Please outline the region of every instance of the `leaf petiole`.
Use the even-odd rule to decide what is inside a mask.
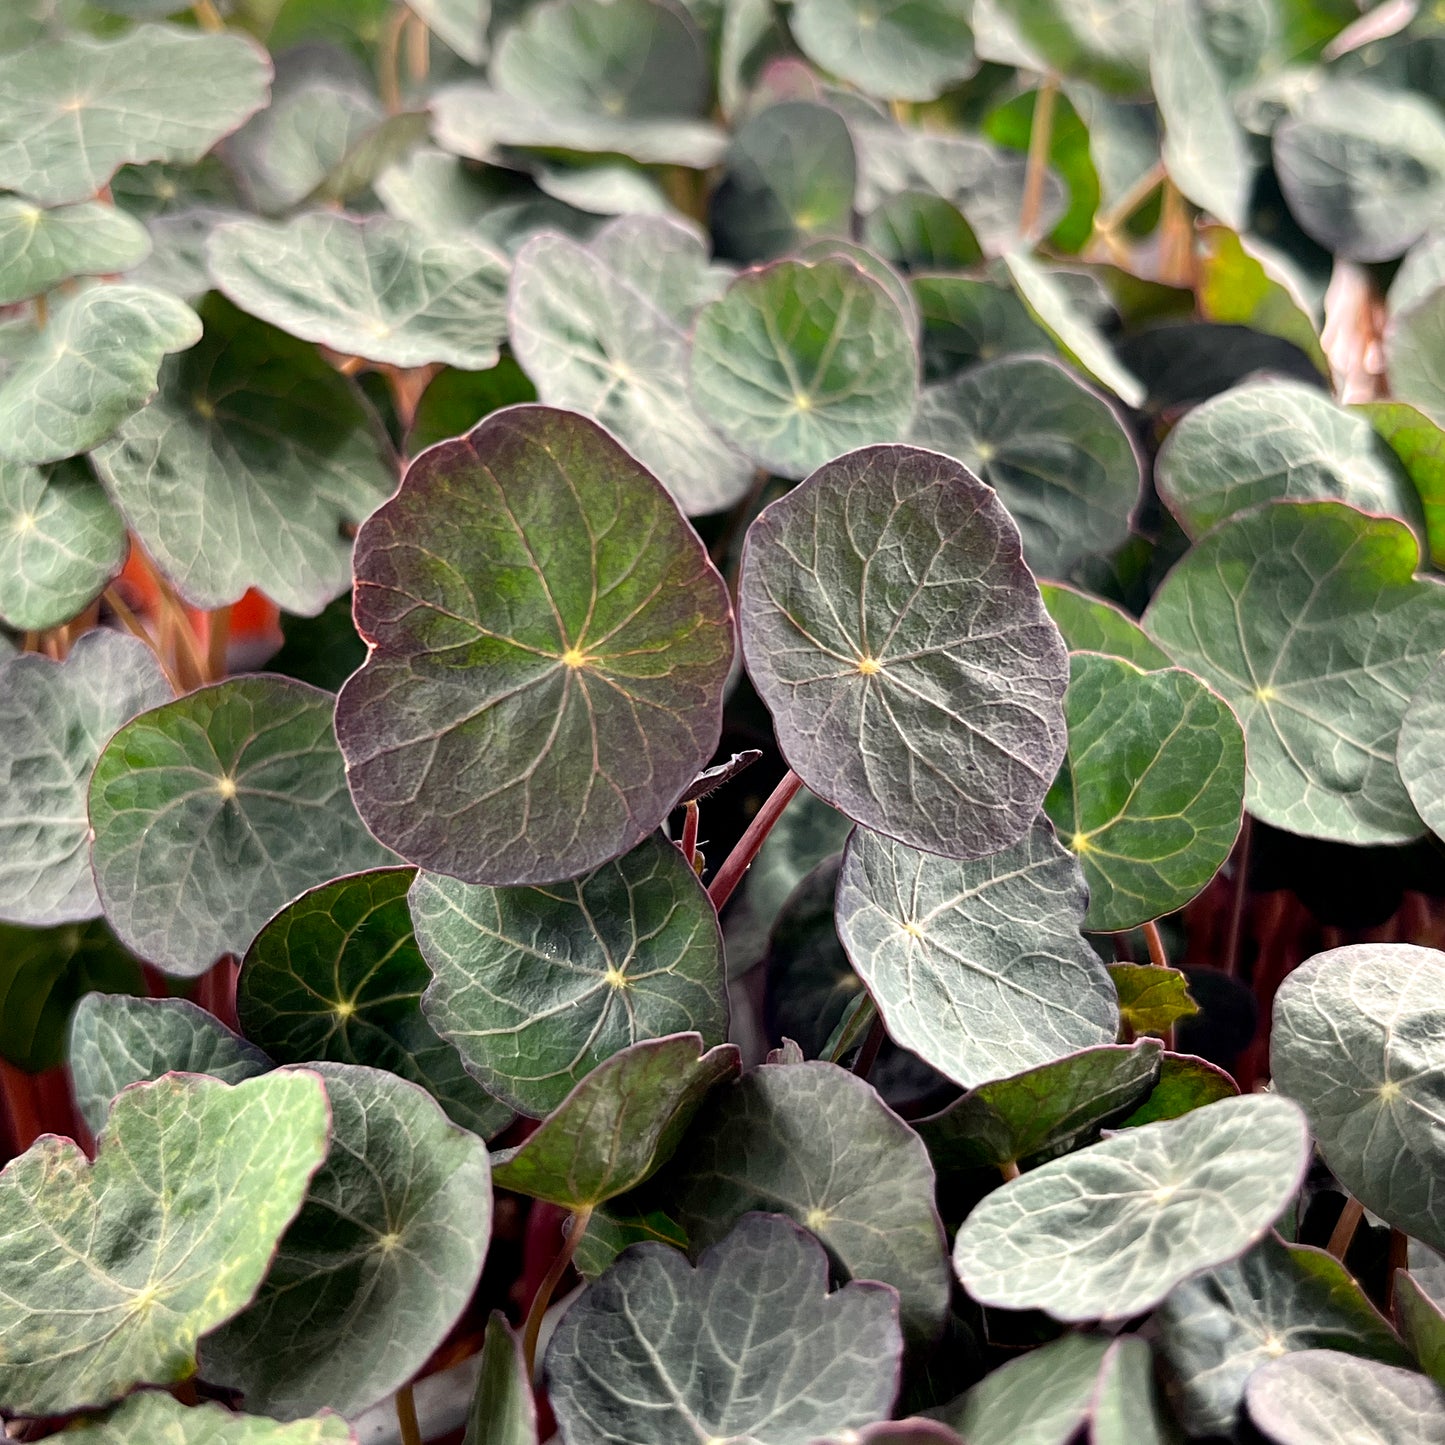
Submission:
[[[590,1206],[573,1211],[563,1245],[552,1265],[538,1287],[525,1320],[522,1339],[522,1346],[527,1379],[532,1380],[535,1374],[535,1356],[542,1322],[556,1288],[567,1270],[587,1228],[592,1210]]]
[[[802,779],[790,769],[759,810],[739,841],[724,861],[708,889],[709,897],[719,912],[735,890],[786,807],[802,786]]]

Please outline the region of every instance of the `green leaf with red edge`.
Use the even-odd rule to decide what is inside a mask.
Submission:
[[[1135,1127],[1148,1123],[1176,1118],[1218,1101],[1238,1095],[1239,1089],[1232,1076],[1218,1066],[1191,1055],[1166,1053],[1161,1060],[1159,1078],[1149,1096],[1122,1122],[1121,1127]]]
[[[721,697],[734,652],[728,592],[699,541],[659,483],[596,424],[581,416],[538,405],[497,412],[466,437],[434,447],[411,465],[398,493],[362,527],[356,546],[356,620],[373,651],[337,699],[336,728],[357,805],[375,835],[422,868],[493,886],[549,882],[578,875],[626,852],[653,831],[710,758],[719,736]]]

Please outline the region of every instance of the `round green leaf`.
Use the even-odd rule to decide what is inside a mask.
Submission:
[[[1143,384],[1120,361],[1109,344],[1077,305],[1060,279],[1021,251],[1011,251],[1003,257],[1015,287],[1034,320],[1049,334],[1065,355],[1090,376],[1130,406],[1142,406],[1146,393]]]
[[[902,1349],[895,1296],[880,1284],[853,1282],[828,1295],[828,1258],[817,1244],[791,1222],[755,1214],[701,1256],[695,1270],[680,1251],[647,1242],[629,1251],[563,1315],[546,1354],[549,1397],[568,1445],[600,1445],[623,1439],[638,1445],[675,1445],[679,1440],[744,1440],[761,1445],[807,1445],[828,1432],[871,1423],[891,1411]]]
[[[1110,405],[1058,364],[1041,358],[1021,357],[992,361],[924,390],[912,425],[911,440],[956,458],[996,490],[1021,530],[1025,558],[1035,572],[1051,576],[1066,576],[1082,558],[1112,553],[1127,539],[1141,486],[1140,460],[1132,440]]]
[[[352,386],[306,345],[241,314],[217,296],[202,304],[206,333],[200,345],[163,367],[156,401],[122,424],[117,436],[93,455],[98,472],[149,555],[189,602],[204,609],[227,605],[255,586],[288,611],[312,617],[350,585],[351,530],[396,487],[394,464],[380,429]]]
[[[159,371],[167,354],[191,348],[201,337],[201,320],[186,304],[162,292],[128,284],[95,285],[69,296],[57,308],[47,327],[24,348],[0,384],[0,456],[31,463],[53,462],[89,450],[113,435],[126,418],[143,407],[157,391]]]
[[[1441,426],[1445,426],[1445,285],[1433,291],[1417,304],[1393,318],[1386,335],[1387,368],[1393,393],[1403,401],[1412,403]]]
[[[751,483],[752,467],[720,439],[699,414],[679,381],[688,366],[690,308],[676,315],[660,259],[670,253],[679,269],[686,267],[690,300],[707,270],[707,254],[699,236],[668,219],[636,219],[625,234],[636,248],[626,257],[605,232],[585,247],[559,234],[538,235],[517,254],[510,300],[510,332],[514,351],[546,404],[583,411],[609,429],[642,464],[658,476],[687,514],[714,512],[736,503]],[[654,263],[650,276],[627,274],[618,262],[636,271],[639,257]]]
[[[1071,683],[1064,703],[1069,731],[1068,754],[1045,802],[1064,844],[1078,855],[1088,887],[1089,903],[1085,926],[1093,931],[1122,931],[1182,908],[1208,884],[1228,857],[1241,825],[1245,784],[1244,736],[1231,707],[1195,675],[1177,667],[1144,673],[1124,659],[1079,652],[1071,657]]]
[[[1398,772],[1420,817],[1437,836],[1445,835],[1445,758],[1441,757],[1440,740],[1445,734],[1445,659],[1433,667],[1417,688],[1406,709],[1400,726],[1396,756]]]
[[[129,1089],[114,1104],[93,1165],[72,1141],[47,1134],[0,1174],[0,1266],[6,1282],[0,1305],[0,1393],[9,1411],[50,1416],[110,1403],[139,1383],[176,1384],[193,1373],[198,1338],[240,1311],[252,1298],[327,1149],[328,1111],[320,1079],[305,1073],[259,1077],[234,1086],[194,1075],[176,1075]]]
[[[1339,503],[1275,502],[1228,520],[1203,538],[1165,578],[1143,619],[1145,629],[1176,663],[1198,674],[1229,702],[1244,729],[1247,751],[1246,807],[1256,818],[1296,833],[1358,844],[1406,841],[1419,835],[1422,827],[1395,767],[1396,738],[1405,706],[1445,646],[1445,587],[1413,576],[1420,554],[1415,536],[1399,521],[1365,515]]]
[[[1302,1113],[1290,1101],[1267,1094],[1224,1100],[1175,1120],[1129,1129],[1012,1180],[985,1197],[964,1222],[955,1240],[954,1265],[966,1289],[978,1302],[1010,1309],[1038,1308],[1063,1321],[1124,1319],[1153,1308],[1184,1278],[1237,1257],[1264,1236],[1299,1187],[1309,1156],[1309,1136]]]
[[[759,516],[748,532],[738,587],[744,650],[750,676],[772,715],[783,755],[814,792],[875,832],[948,856],[983,856],[1016,841],[1031,825],[1063,754],[1067,654],[1023,562],[1016,528],[993,491],[953,460],[911,447],[869,447],[822,468]]]
[[[745,261],[768,260],[784,254],[812,236],[847,236],[851,229],[857,165],[852,138],[843,117],[832,107],[799,100],[772,105],[746,120],[737,130],[728,152],[723,175],[709,205],[711,225],[720,253]]]
[[[877,1003],[892,1039],[968,1089],[1115,1039],[1119,1025],[1115,991],[1103,964],[1079,932],[1088,896],[1076,861],[1060,846],[1048,821],[1040,816],[1020,841],[981,859],[960,862],[919,851],[858,828],[847,845],[838,887],[837,924],[846,952]]]
[[[655,833],[628,853],[577,880],[547,888],[488,888],[433,874],[420,874],[409,896],[417,940],[434,978],[423,1000],[426,1017],[488,1091],[530,1115],[541,1117],[557,1106],[585,1075],[621,1048],[647,1038],[693,1031],[709,1046],[725,1041],[728,1018],[721,939],[715,911],[691,866],[675,845]]]
[[[336,727],[357,804],[375,833],[420,867],[495,886],[575,877],[627,851],[656,829],[715,749],[733,646],[727,588],[661,485],[593,422],[573,413],[525,405],[492,415],[465,438],[433,448],[408,470],[399,492],[363,526],[356,546],[356,625],[373,650],[338,699]]]
[[[249,1408],[289,1421],[328,1408],[353,1417],[406,1384],[439,1347],[468,1304],[482,1270],[491,1231],[491,1197],[487,1148],[478,1137],[452,1124],[423,1089],[386,1072],[337,1062],[311,1066],[324,1082],[332,1119],[331,1151],[313,1181],[300,1213],[281,1240],[278,1257],[250,1308],[201,1343],[201,1374],[241,1392]]]
[[[621,1049],[587,1075],[524,1143],[493,1158],[495,1184],[575,1211],[592,1208],[641,1184],[673,1155],[710,1089],[738,1074],[741,1059],[736,1047],[727,1043],[705,1051],[699,1034],[681,1034],[639,1042]]]
[[[513,1119],[512,1111],[486,1093],[466,1071],[455,1049],[438,1037],[421,1012],[420,999],[432,977],[415,939],[406,897],[416,873],[411,869],[387,869],[340,878],[304,893],[267,923],[248,948],[237,983],[237,1011],[245,1034],[280,1063],[296,1064],[318,1059],[385,1069],[427,1089],[456,1123],[486,1138],[498,1133]]]
[[[78,35],[0,58],[0,185],[48,205],[90,200],[123,164],[155,161],[194,162],[265,104],[272,70],[262,48],[240,34],[206,35],[171,27],[141,26],[105,42]]]
[[[118,943],[102,920],[37,929],[0,924],[0,1057],[28,1072],[39,1072],[67,1061],[66,1040],[72,1011],[92,991],[139,993],[146,987],[138,961]]]
[[[101,1133],[113,1099],[132,1084],[152,1081],[169,1072],[208,1075],[233,1085],[271,1070],[271,1059],[204,1010],[183,999],[139,998],[93,992],[80,1000],[70,1020],[68,1060],[77,1107],[93,1135]]]
[[[940,1112],[916,1124],[936,1169],[943,1175],[974,1169],[995,1168],[1043,1153],[1056,1154],[1094,1135],[1102,1124],[1145,1098],[1159,1076],[1161,1045],[1147,1038],[1132,1046],[1106,1045],[1089,1049],[977,1087]]]
[[[520,1341],[500,1311],[493,1311],[487,1322],[479,1376],[469,1412],[463,1445],[538,1445],[537,1409],[531,1381],[527,1371]]]
[[[0,459],[0,619],[18,629],[39,630],[58,626],[77,616],[120,571],[129,550],[123,522],[84,462],[76,459],[44,469]]]
[[[128,271],[144,260],[151,250],[151,240],[144,226],[113,206],[88,203],[47,210],[17,197],[0,197],[0,305],[9,305],[47,292],[62,282],[76,276],[95,276]]]
[[[347,1422],[335,1414],[285,1425],[270,1419],[234,1413],[213,1402],[187,1408],[166,1392],[148,1391],[133,1395],[103,1421],[70,1427],[80,1445],[351,1445],[355,1438]]]
[[[929,383],[944,380],[980,362],[1016,352],[1050,353],[1054,346],[1048,333],[1035,323],[1023,303],[1010,292],[987,281],[948,274],[911,276],[910,281],[922,318],[922,358],[924,379]]]
[[[206,687],[159,707],[121,728],[100,756],[90,781],[89,806],[95,879],[107,917],[121,939],[154,964],[182,976],[199,976],[223,953],[243,954],[267,920],[296,895],[328,878],[390,862],[389,854],[362,827],[346,789],[342,763],[331,730],[331,695],[289,679],[256,675]]]
[[[1272,135],[1275,171],[1292,215],[1308,235],[1339,256],[1361,261],[1383,261],[1402,254],[1445,215],[1445,118],[1424,98],[1355,79],[1336,79],[1303,94],[1298,113],[1281,123]]]
[[[1159,1346],[1179,1391],[1176,1397],[1183,1421],[1194,1435],[1229,1435],[1234,1431],[1250,1375],[1262,1364],[1291,1352],[1331,1348],[1400,1366],[1410,1363],[1396,1336],[1340,1261],[1318,1249],[1288,1245],[1269,1235],[1240,1260],[1178,1285],[1155,1314]]]
[[[1131,94],[1147,88],[1155,9],[1154,0],[1103,0],[1085,9],[1067,0],[1011,0],[1006,11],[1022,37],[1055,72],[1073,79],[1091,82],[1109,92]]]
[[[1224,519],[1263,502],[1279,499],[1340,500],[1366,511],[1383,512],[1410,522],[1419,515],[1419,505],[1404,469],[1365,418],[1337,406],[1321,390],[1292,380],[1249,383],[1222,393],[1189,412],[1176,425],[1159,453],[1155,479],[1161,496],[1190,535],[1198,537]]]
[[[1271,1071],[1277,1088],[1304,1106],[1323,1157],[1342,1184],[1366,1207],[1435,1249],[1445,1249],[1445,1201],[1439,1187],[1445,1167],[1445,953],[1409,945],[1363,944],[1334,949],[1314,956],[1288,977],[1276,995],[1270,1043]]]
[[[697,317],[691,363],[692,396],[698,409],[720,434],[759,464],[780,475],[798,479],[851,448],[894,439],[905,431],[917,396],[918,357],[907,319],[885,289],[846,258],[831,257],[815,262],[781,261],[746,273]]]
[[[1441,1445],[1445,1440],[1445,1392],[1425,1377],[1408,1370],[1361,1359],[1332,1350],[1303,1351],[1261,1366],[1250,1378],[1246,1394],[1250,1419],[1274,1445]]]
[[[922,1143],[865,1081],[829,1062],[760,1065],[731,1088],[717,1092],[699,1116],[666,1177],[670,1205],[694,1245],[715,1243],[750,1209],[785,1212],[823,1241],[845,1277],[883,1281],[898,1290],[904,1334],[915,1340],[936,1338],[943,1325],[949,1296],[943,1232],[934,1204],[934,1173]]]
[[[338,352],[404,368],[439,363],[482,371],[496,364],[505,330],[505,297],[509,265],[504,255],[471,238],[432,236],[384,215],[355,219],[329,212],[312,212],[282,225],[240,220],[217,227],[207,245],[207,261],[216,285],[239,307],[291,334],[325,345]]]
[[[1045,604],[1071,652],[1096,652],[1125,659],[1141,669],[1148,671],[1170,666],[1169,658],[1149,638],[1142,628],[1117,605],[1064,584],[1045,582],[1039,587]]]
[[[789,25],[802,51],[816,65],[868,94],[885,99],[929,101],[973,74],[977,68],[970,25],[971,6],[958,0],[813,0],[795,0]]]
[[[0,662],[0,735],[6,739],[6,766],[0,774],[0,920],[38,925],[95,917],[101,910],[90,866],[86,792],[91,772],[107,740],[128,718],[168,700],[172,691],[152,651],[139,641],[109,631],[95,630],[82,635],[62,665],[36,654],[21,654]]]

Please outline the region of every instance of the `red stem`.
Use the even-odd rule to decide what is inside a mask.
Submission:
[[[802,786],[802,780],[790,769],[765,802],[735,847],[723,863],[708,889],[709,897],[719,912],[741,881],[769,833],[786,807]]]
[[[690,867],[696,868],[696,855],[700,818],[700,809],[697,801],[690,801],[685,806],[684,822],[680,848]]]

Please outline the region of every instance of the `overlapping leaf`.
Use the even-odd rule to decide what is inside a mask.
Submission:
[[[273,1067],[266,1055],[204,1010],[183,999],[137,998],[96,992],[82,998],[71,1016],[67,1056],[77,1107],[93,1135],[101,1133],[113,1099],[132,1084],[152,1081],[172,1072],[209,1075],[231,1085],[267,1072]]]
[[[166,1392],[150,1391],[133,1395],[104,1420],[72,1427],[72,1432],[83,1445],[354,1445],[355,1437],[342,1417],[331,1415],[284,1425],[268,1418],[234,1413],[213,1402],[187,1408]]]
[[[314,349],[238,312],[214,296],[201,306],[206,334],[200,345],[162,367],[159,396],[93,455],[98,472],[149,555],[189,602],[211,608],[235,602],[253,585],[296,614],[314,615],[349,586],[350,532],[396,486],[393,460],[374,420],[349,383],[318,357]]]
[[[409,7],[424,20],[430,30],[459,55],[474,65],[481,65],[486,58],[488,22],[491,14],[490,0],[408,0]]]
[[[557,1106],[585,1075],[620,1049],[644,1039],[693,1030],[710,1046],[724,1041],[728,1027],[721,941],[714,910],[695,874],[676,846],[655,834],[619,859],[572,882],[545,887],[496,889],[467,884],[436,874],[420,874],[409,898],[419,943],[434,978],[422,1001],[428,1021],[452,1044],[488,1092],[539,1118]]]
[[[1445,1036],[1442,984],[1445,980],[1445,954],[1411,945],[1361,944],[1319,953],[1290,975],[1277,993],[1270,1042],[1271,1069],[1276,1086],[1304,1107],[1323,1157],[1344,1186],[1367,1207],[1435,1249],[1445,1249]]]
[[[797,0],[790,18],[791,31],[804,52],[818,67],[872,95],[896,100],[930,100],[972,75],[978,66],[973,53],[970,8],[958,0],[884,0],[879,5],[866,0]]]
[[[1040,817],[1019,842],[978,860],[958,862],[910,848],[860,828],[849,838],[838,886],[838,929],[848,956],[874,996],[892,1039],[968,1089],[1115,1039],[1119,1025],[1114,990],[1102,963],[1079,932],[1087,897],[1077,862],[1060,846],[1047,819]]]
[[[19,629],[39,630],[63,624],[79,614],[120,571],[128,551],[125,530],[119,515],[82,460],[67,461],[45,469],[0,459],[0,619]]]
[[[271,71],[261,48],[240,35],[203,35],[170,27],[142,26],[105,42],[79,35],[0,58],[0,185],[48,205],[87,200],[106,185],[122,164],[152,161],[194,162],[266,102]]]
[[[718,1092],[699,1116],[666,1177],[671,1201],[694,1246],[720,1241],[750,1209],[783,1211],[818,1237],[848,1277],[884,1281],[898,1291],[904,1333],[915,1340],[937,1336],[947,1310],[948,1282],[942,1230],[933,1202],[933,1170],[921,1142],[864,1081],[831,1063],[815,1062],[761,1065],[732,1087]]]
[[[994,493],[957,462],[913,447],[873,447],[856,452],[822,469],[767,510],[750,528],[739,587],[744,650],[750,676],[771,711],[783,755],[815,793],[867,827],[914,846],[955,856],[982,856],[1014,842],[1029,828],[1063,754],[1066,653],[1022,558],[1016,528]]]
[[[1383,512],[1412,522],[1420,510],[1404,469],[1365,418],[1338,407],[1320,390],[1294,381],[1264,381],[1231,389],[1189,412],[1171,432],[1157,459],[1156,479],[1160,494],[1190,535],[1199,536],[1224,519],[1263,502],[1280,499],[1344,501],[1364,511]]]
[[[495,1311],[488,1320],[476,1390],[469,1412],[463,1445],[538,1445],[537,1409],[519,1340],[509,1327],[500,1311]]]
[[[575,1210],[588,1210],[642,1183],[671,1157],[710,1089],[738,1073],[741,1061],[736,1047],[728,1043],[704,1052],[700,1035],[684,1034],[640,1042],[620,1050],[586,1076],[525,1142],[493,1160],[497,1185]]]
[[[197,1339],[242,1309],[252,1297],[327,1148],[327,1106],[320,1079],[303,1073],[262,1077],[233,1086],[196,1076],[174,1076],[128,1090],[114,1106],[93,1166],[70,1140],[47,1135],[0,1173],[0,1261],[7,1285],[0,1299],[0,1389],[8,1409],[27,1414],[58,1414],[109,1403],[140,1383],[177,1384],[194,1370]]]
[[[828,1260],[821,1247],[788,1220],[753,1214],[702,1255],[695,1269],[681,1253],[653,1243],[630,1250],[564,1314],[547,1353],[549,1397],[569,1445],[599,1445],[622,1438],[640,1445],[674,1445],[680,1438],[756,1440],[757,1445],[807,1445],[826,1433],[869,1424],[891,1411],[902,1347],[893,1292],[878,1284],[853,1282],[828,1295]]]
[[[1406,709],[1399,730],[1396,755],[1398,771],[1413,805],[1426,825],[1439,836],[1445,834],[1445,759],[1440,755],[1439,740],[1445,730],[1445,663],[1437,662],[1417,688]]]
[[[1117,605],[1063,584],[1044,582],[1040,590],[1047,608],[1071,652],[1096,652],[1123,658],[1146,671],[1169,667],[1169,658],[1149,638],[1142,628]]]
[[[929,383],[944,380],[974,365],[1013,353],[1032,352],[1048,355],[1053,345],[1048,333],[1034,321],[1019,298],[985,280],[948,274],[913,275],[910,282],[922,317],[922,358],[924,379]]]
[[[1019,527],[1026,559],[1037,573],[1065,577],[1081,558],[1111,553],[1126,540],[1141,487],[1140,461],[1131,439],[1110,406],[1058,364],[1038,357],[1004,358],[976,366],[923,392],[911,429],[911,440],[957,458],[997,491]]]
[[[119,731],[102,753],[90,781],[89,805],[95,879],[107,917],[122,940],[159,966],[184,977],[204,973],[222,953],[243,954],[267,920],[299,893],[328,878],[391,862],[388,852],[365,832],[348,795],[341,760],[332,735],[330,694],[287,679],[259,676],[232,680],[199,690],[135,719]]]
[[[546,404],[582,410],[612,431],[665,485],[686,513],[719,511],[740,499],[753,472],[744,458],[723,442],[696,410],[678,379],[685,373],[689,349],[687,330],[694,310],[710,293],[706,248],[696,233],[670,220],[638,218],[616,222],[585,246],[555,233],[534,237],[517,256],[510,301],[510,332],[514,351]]]
[[[35,925],[94,917],[101,911],[90,866],[86,792],[92,769],[111,734],[135,714],[165,702],[172,692],[153,653],[137,640],[98,629],[82,636],[63,665],[32,653],[0,661],[0,734],[6,738],[6,766],[0,774],[0,919]]]
[[[1291,831],[1358,844],[1403,841],[1418,835],[1422,827],[1394,765],[1396,737],[1407,702],[1445,646],[1445,587],[1413,576],[1419,559],[1418,542],[1406,526],[1391,519],[1367,516],[1338,503],[1276,502],[1231,519],[1203,538],[1167,576],[1145,615],[1144,628],[1175,662],[1199,674],[1229,702],[1245,731],[1248,760],[1246,807],[1255,817]]]
[[[17,197],[0,197],[0,305],[7,305],[48,292],[59,283],[76,276],[92,276],[129,271],[147,257],[152,245],[145,228],[125,213],[113,207],[87,203],[48,210]]]
[[[906,319],[889,293],[849,260],[839,257],[814,262],[780,261],[742,275],[721,299],[704,308],[697,318],[691,360],[692,397],[700,412],[723,437],[767,469],[788,477],[800,478],[849,449],[895,439],[906,429],[917,395],[918,353]]]
[[[295,336],[324,344],[338,352],[400,367],[442,363],[475,371],[495,366],[505,329],[505,295],[509,266],[504,256],[476,239],[434,237],[389,217],[352,218],[315,211],[278,226],[258,221],[236,221],[217,228],[207,244],[207,262],[218,287],[239,307]]]
[[[58,306],[47,327],[24,348],[0,383],[0,455],[19,462],[46,463],[76,455],[100,444],[156,393],[161,366],[168,353],[190,349],[201,337],[201,320],[186,304],[162,292],[129,284],[91,286],[67,298]]]
[[[237,1010],[246,1035],[282,1064],[324,1060],[383,1068],[427,1089],[457,1123],[487,1138],[498,1132],[513,1118],[512,1111],[486,1093],[467,1073],[456,1050],[438,1036],[423,1016],[419,1000],[432,977],[415,939],[406,894],[416,874],[410,869],[387,869],[340,878],[304,893],[262,928],[247,952],[237,984]]]
[[[1151,0],[1109,0],[1084,13],[1067,0],[1012,0],[1006,10],[1022,37],[1057,73],[1091,82],[1111,92],[1133,94],[1146,86],[1155,7]]]
[[[1403,401],[1412,403],[1441,426],[1445,426],[1445,285],[1435,289],[1416,305],[1393,318],[1386,339],[1388,368],[1393,392]]]
[[[1184,1278],[1237,1257],[1264,1236],[1298,1188],[1310,1153],[1304,1117],[1292,1102],[1275,1096],[1254,1095],[1219,1102],[1178,1119],[1130,1129],[1018,1177],[986,1196],[965,1221],[956,1238],[953,1264],[967,1291],[981,1303],[1012,1309],[1039,1308],[1061,1320],[1125,1319],[1155,1306]]]
[[[1303,1351],[1264,1365],[1251,1376],[1246,1392],[1250,1419],[1276,1445],[1441,1445],[1445,1440],[1445,1392],[1422,1375],[1330,1350]]]
[[[481,1273],[491,1232],[491,1198],[487,1152],[482,1140],[450,1123],[435,1102],[420,1088],[389,1073],[348,1064],[322,1063],[312,1066],[325,1085],[332,1121],[332,1145],[297,1217],[282,1239],[276,1260],[250,1308],[202,1342],[201,1367],[207,1378],[241,1390],[249,1408],[289,1421],[328,1408],[352,1417],[407,1383],[438,1347],[464,1310]]]
[[[408,471],[398,494],[364,526],[357,543],[356,625],[374,649],[338,698],[336,727],[359,808],[377,835],[422,867],[495,886],[575,877],[625,852],[654,830],[714,751],[733,646],[727,589],[661,485],[595,424],[577,415],[541,407],[515,407],[490,417],[468,436],[430,450]]]

